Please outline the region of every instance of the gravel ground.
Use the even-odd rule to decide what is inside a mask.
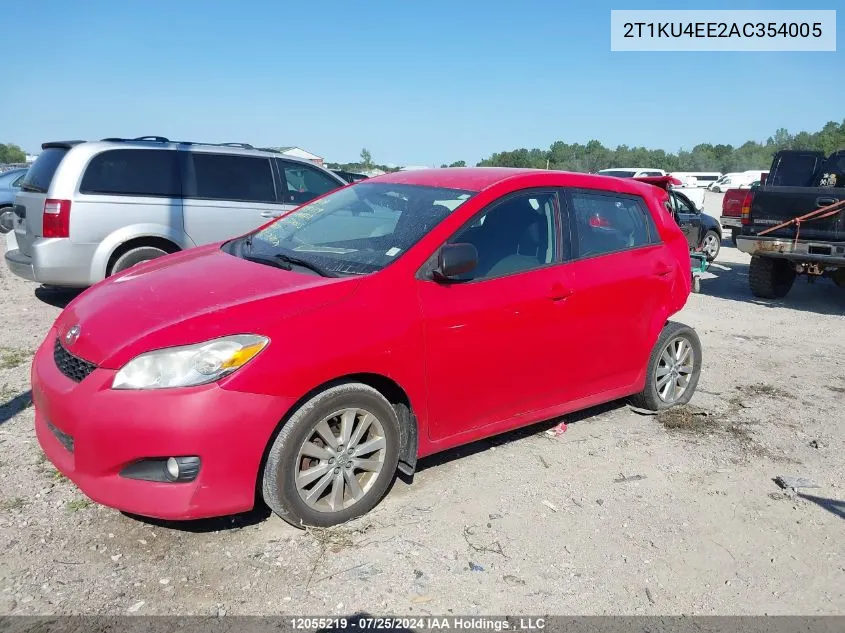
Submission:
[[[63,297],[16,278],[0,265],[0,318],[8,325],[0,331],[0,478],[0,614],[350,614],[360,610],[382,614],[836,614],[845,612],[845,459],[845,293],[829,283],[798,284],[787,299],[776,303],[753,300],[747,288],[747,258],[725,243],[717,263],[678,319],[698,329],[705,352],[702,378],[690,412],[659,419],[637,414],[620,402],[567,417],[568,432],[553,438],[546,433],[557,421],[425,459],[412,485],[398,479],[388,497],[369,516],[337,529],[301,532],[260,510],[238,517],[184,524],[149,523],[91,503],[45,461],[34,436],[27,375],[31,354],[60,310]],[[803,476],[820,486],[788,494],[772,481],[778,475]],[[718,216],[719,196],[708,194],[707,206]]]

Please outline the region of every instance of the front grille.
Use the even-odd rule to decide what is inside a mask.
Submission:
[[[88,362],[73,355],[62,346],[58,337],[56,337],[54,345],[54,360],[59,370],[66,376],[76,382],[80,382],[92,372],[96,368],[95,364]]]
[[[74,449],[74,441],[73,437],[63,432],[56,427],[48,421],[47,425],[49,429],[63,446],[70,452],[73,453]]]

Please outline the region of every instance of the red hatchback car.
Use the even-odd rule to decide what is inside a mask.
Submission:
[[[295,525],[329,526],[369,512],[387,491],[398,469],[411,475],[419,457],[625,396],[654,411],[690,400],[701,368],[701,346],[694,330],[667,319],[683,307],[690,292],[690,262],[686,240],[666,208],[666,191],[630,180],[564,172],[486,168],[459,168],[394,173],[338,189],[239,239],[174,254],[130,268],[83,292],[62,312],[35,356],[31,374],[37,436],[50,461],[95,501],[135,514],[166,519],[190,519],[236,513],[253,508],[260,495],[274,512]]]

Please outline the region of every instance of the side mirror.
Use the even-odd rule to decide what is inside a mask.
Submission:
[[[14,224],[13,211],[8,210],[0,214],[0,234],[5,234],[11,232],[14,228]]]
[[[455,243],[442,246],[438,255],[437,266],[433,273],[433,278],[437,281],[449,281],[450,278],[474,270],[478,264],[478,255],[477,250],[474,245],[467,243]]]

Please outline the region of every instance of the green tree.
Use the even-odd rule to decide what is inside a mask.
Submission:
[[[361,150],[360,159],[361,157],[361,164],[367,169],[371,169],[373,166],[373,162],[371,153],[365,148]]]
[[[26,159],[26,154],[19,146],[12,144],[0,144],[0,163],[23,163]]]
[[[466,162],[462,160],[458,161],[456,161],[448,165],[448,166],[453,168],[456,167],[466,167]]]

